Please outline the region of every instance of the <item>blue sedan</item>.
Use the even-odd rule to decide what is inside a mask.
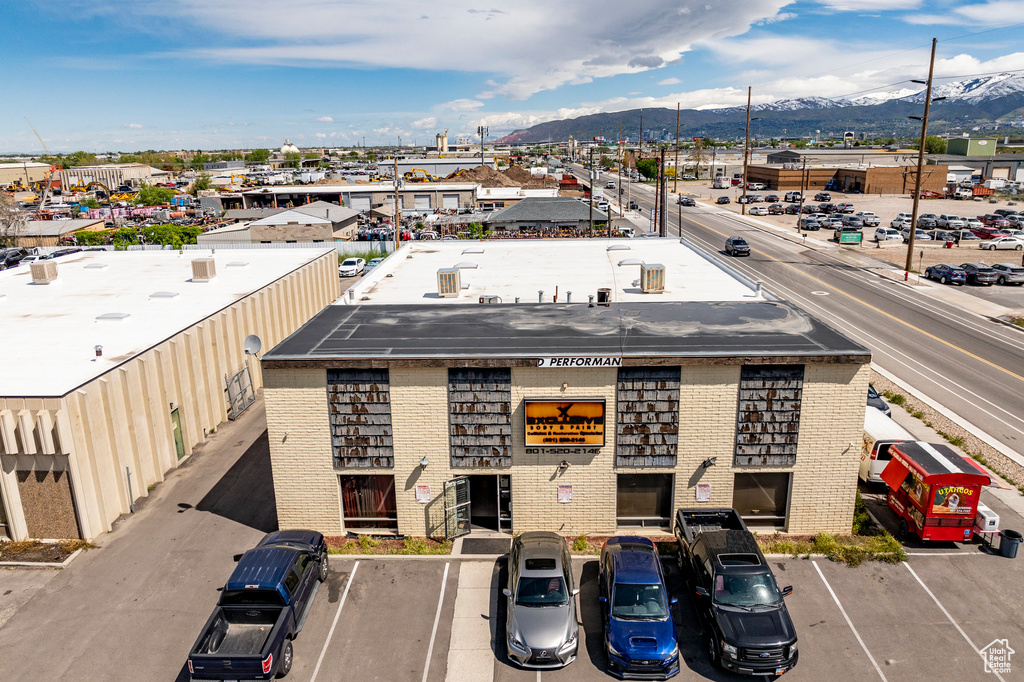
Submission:
[[[965,285],[967,278],[966,272],[961,267],[945,264],[938,264],[925,269],[925,278],[937,280],[943,284],[949,283],[959,285]]]

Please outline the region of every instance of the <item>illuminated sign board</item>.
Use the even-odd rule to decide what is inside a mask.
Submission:
[[[605,400],[600,398],[582,398],[574,400],[559,399],[525,399],[525,446],[530,447],[566,447],[590,445],[603,446],[605,442],[604,436],[605,422]]]

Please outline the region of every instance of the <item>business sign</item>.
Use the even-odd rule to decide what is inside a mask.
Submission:
[[[605,400],[598,398],[584,398],[576,400],[552,399],[525,399],[525,446],[530,447],[568,447],[589,445],[604,446]]]
[[[863,233],[859,231],[840,232],[839,239],[839,243],[844,244],[860,244],[863,239]]]
[[[936,489],[931,512],[933,514],[971,514],[973,506],[971,498],[975,495],[974,489],[963,486],[944,486]]]
[[[571,484],[559,484],[557,492],[557,502],[565,504],[572,502],[573,495],[572,486]]]
[[[418,503],[425,504],[431,501],[430,485],[416,485],[415,488],[416,500]]]
[[[696,502],[711,502],[711,484],[699,483],[696,486]]]
[[[622,361],[621,356],[598,356],[594,357],[548,357],[540,358],[538,365],[540,367],[621,367]]]

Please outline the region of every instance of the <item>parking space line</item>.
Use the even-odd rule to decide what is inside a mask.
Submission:
[[[422,679],[422,682],[427,682],[429,670],[442,607],[445,594],[446,583],[448,576],[451,562],[447,562],[445,565],[441,583],[440,593],[436,612],[425,662]]]
[[[980,651],[943,605],[939,601],[928,587],[907,562],[901,562],[922,587],[951,623],[976,653],[981,656]],[[986,670],[986,672],[992,672],[1000,682],[1005,682],[999,673],[994,670]]]
[[[317,676],[325,655],[334,633],[353,580],[355,574],[360,562],[356,561],[354,564],[341,599],[335,616],[310,680],[310,682],[315,682]]]
[[[812,561],[813,566],[829,592],[847,623],[865,653],[868,657],[882,681],[887,682],[887,679],[854,626],[841,603],[819,567],[816,561]]]

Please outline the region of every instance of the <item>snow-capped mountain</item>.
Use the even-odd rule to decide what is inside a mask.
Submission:
[[[1024,74],[1003,73],[997,75],[974,78],[966,80],[938,84],[933,86],[932,94],[933,98],[944,97],[948,100],[972,103],[1024,92]],[[924,102],[924,90],[914,94],[900,99],[910,102]]]
[[[853,105],[864,106],[869,106],[883,103],[889,101],[907,98],[917,94],[919,90],[907,88],[903,88],[898,90],[881,93],[872,93],[846,100],[844,100]]]

